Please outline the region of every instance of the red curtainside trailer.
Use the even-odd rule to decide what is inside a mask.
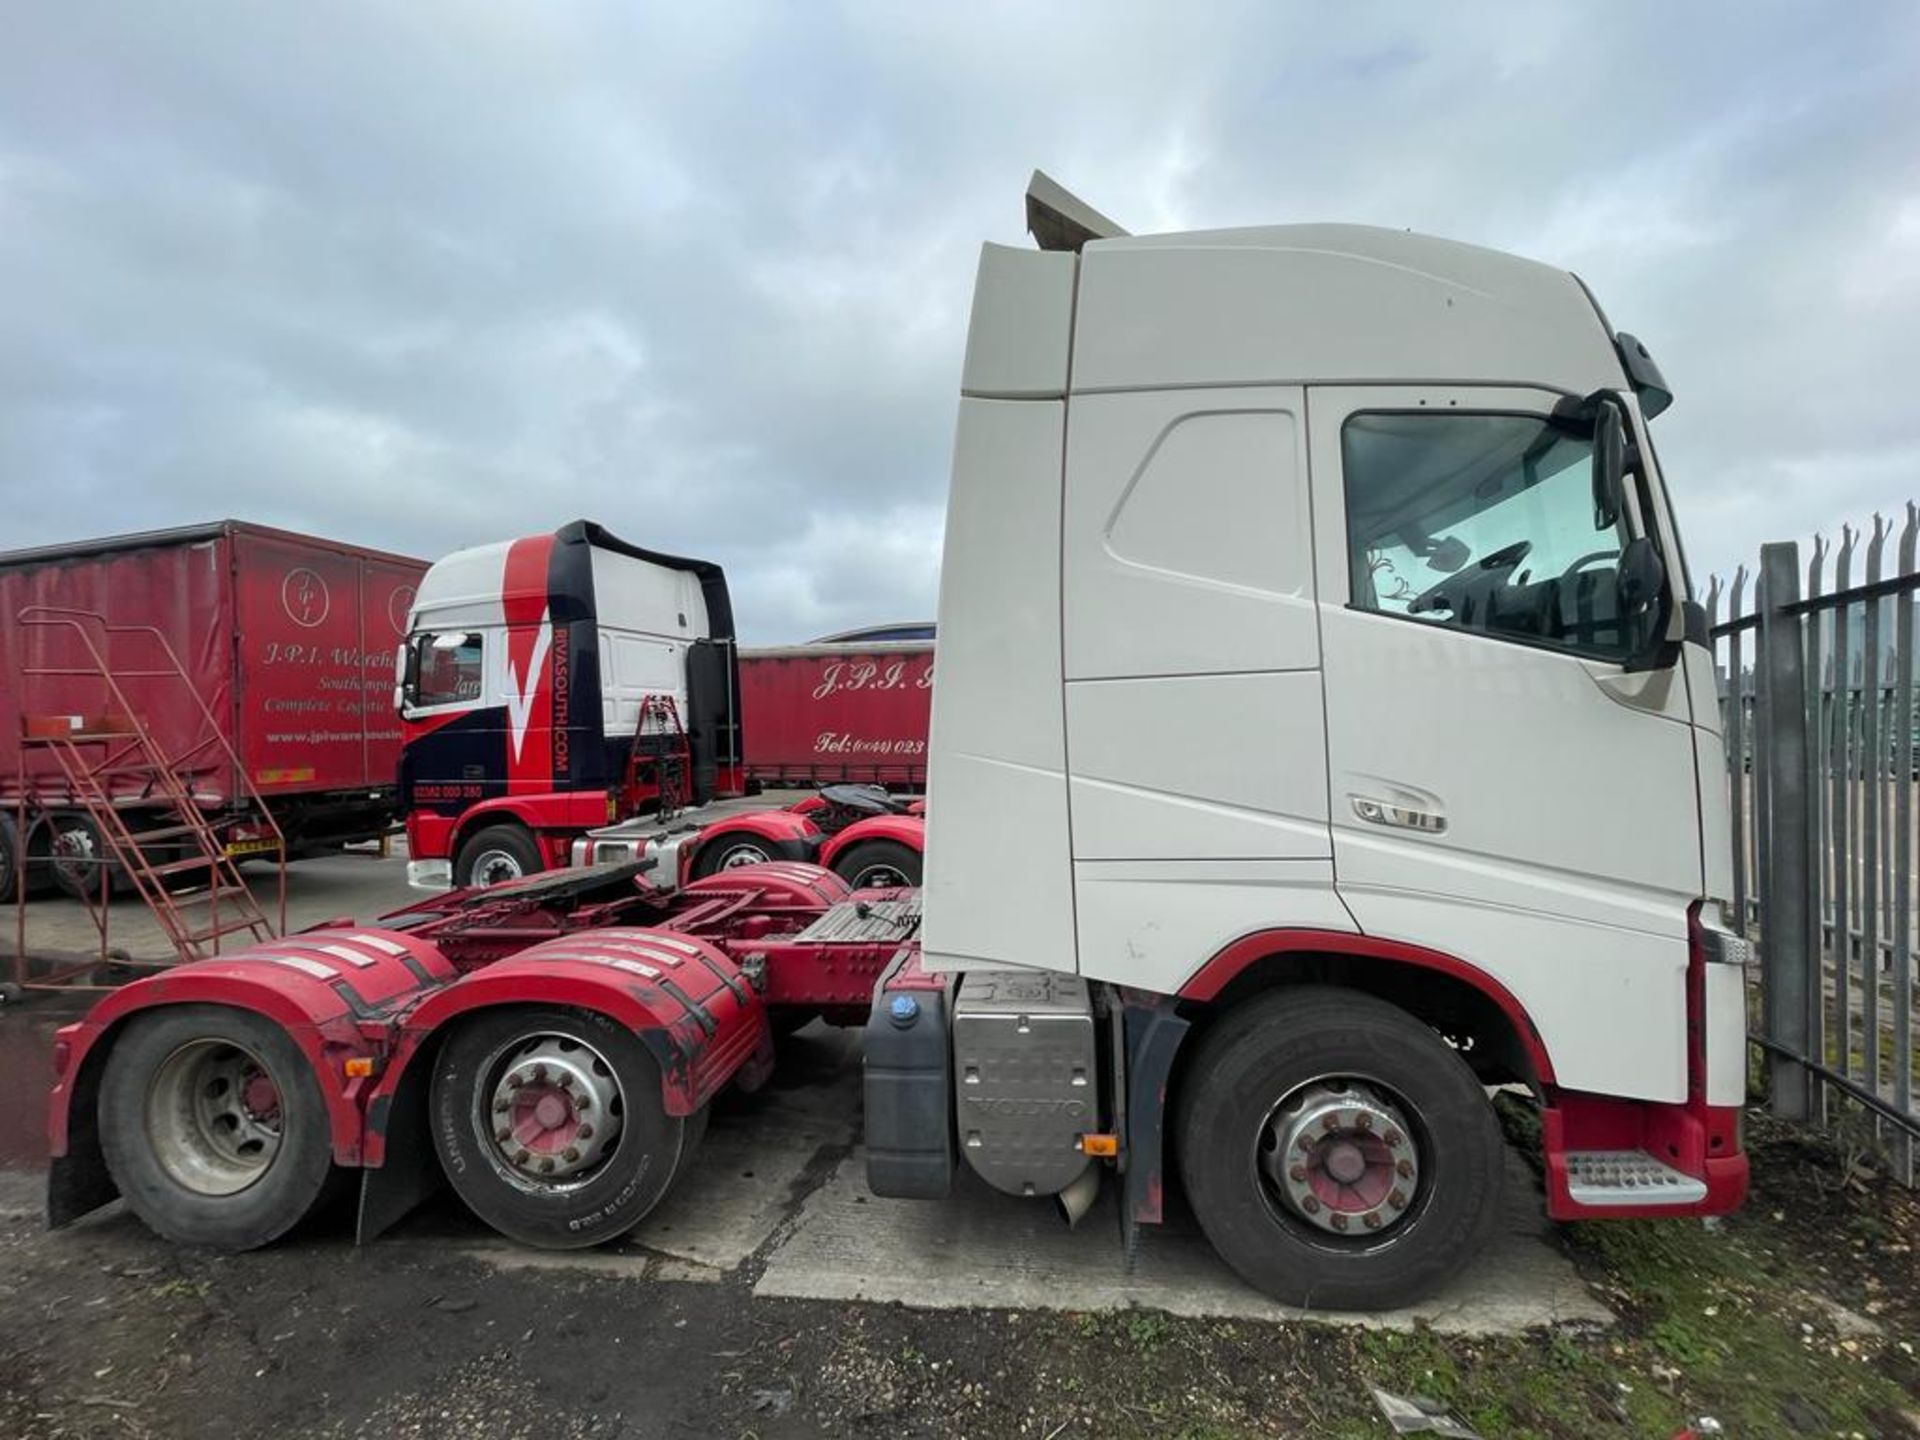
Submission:
[[[934,667],[934,643],[929,640],[864,644],[824,643],[741,651],[739,669],[748,777],[767,787],[811,786],[829,783],[860,782],[916,791],[925,787],[927,742]]]
[[[398,816],[396,778],[400,733],[392,702],[394,658],[424,563],[407,557],[231,520],[0,554],[0,790],[10,813],[23,781],[35,814],[22,848],[10,819],[1,837],[48,878],[63,879],[56,858],[65,827],[86,827],[49,754],[20,745],[22,715],[90,715],[103,709],[103,686],[89,674],[89,638],[121,680],[122,691],[162,751],[194,755],[188,780],[204,811],[219,813],[244,805],[245,780],[264,798],[294,852],[383,835]],[[245,774],[236,776],[220,747],[204,746],[201,701],[209,708]],[[115,804],[136,811],[146,798],[131,780]],[[155,635],[137,627],[153,627],[187,675],[160,675],[170,663]]]

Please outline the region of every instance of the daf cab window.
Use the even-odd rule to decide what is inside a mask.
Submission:
[[[415,636],[412,642],[403,696],[406,709],[415,710],[475,702],[481,698],[483,677],[483,635],[473,632],[430,632]]]
[[[1599,658],[1627,661],[1644,650],[1649,607],[1622,602],[1621,558],[1631,539],[1625,507],[1596,505],[1593,437],[1570,424],[1530,415],[1421,411],[1355,414],[1345,422],[1342,439],[1352,604],[1357,608]]]

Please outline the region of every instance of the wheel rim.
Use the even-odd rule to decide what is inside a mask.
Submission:
[[[898,866],[883,862],[868,865],[857,871],[851,883],[853,889],[911,888],[912,883]]]
[[[612,1067],[596,1049],[571,1035],[542,1033],[519,1038],[500,1049],[482,1071],[482,1081],[476,1092],[476,1126],[502,1167],[516,1183],[534,1190],[566,1190],[591,1182],[617,1148],[623,1128],[624,1095]]]
[[[519,858],[506,850],[490,850],[482,852],[476,859],[471,874],[471,888],[487,888],[522,878],[525,872]]]
[[[1351,1077],[1324,1077],[1296,1086],[1271,1107],[1256,1139],[1256,1162],[1266,1200],[1293,1224],[1307,1226],[1325,1240],[1340,1237],[1375,1243],[1390,1243],[1404,1233],[1421,1209],[1424,1148],[1420,1131],[1409,1119],[1417,1114],[1397,1093],[1376,1081]]]
[[[729,869],[758,864],[767,863],[770,857],[765,850],[754,844],[742,843],[730,847],[723,852],[717,868],[722,869]]]
[[[279,1089],[268,1067],[252,1051],[224,1039],[203,1039],[179,1047],[157,1068],[147,1092],[146,1127],[152,1153],[163,1170],[178,1184],[202,1196],[231,1196],[253,1186],[271,1170],[282,1144],[283,1120]]]
[[[83,888],[92,883],[97,885],[99,847],[93,828],[85,823],[70,823],[55,832],[52,843],[51,861],[55,870],[76,888]]]

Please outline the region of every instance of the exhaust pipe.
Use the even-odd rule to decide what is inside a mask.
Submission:
[[[1069,1228],[1074,1227],[1093,1205],[1099,1194],[1102,1182],[1102,1167],[1090,1162],[1078,1176],[1054,1197],[1062,1216]]]

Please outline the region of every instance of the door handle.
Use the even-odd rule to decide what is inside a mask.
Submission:
[[[1355,794],[1349,796],[1355,815],[1364,822],[1385,827],[1407,829],[1429,834],[1443,834],[1447,827],[1447,821],[1444,815],[1435,811],[1424,810],[1368,796]]]

